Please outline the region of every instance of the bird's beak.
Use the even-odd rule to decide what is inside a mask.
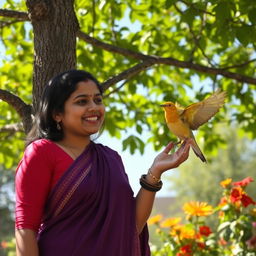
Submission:
[[[165,107],[167,105],[164,104],[162,104],[158,106],[162,107]]]

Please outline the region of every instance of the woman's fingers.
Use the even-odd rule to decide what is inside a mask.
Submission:
[[[170,142],[165,148],[163,151],[163,153],[164,153],[168,154],[173,148],[175,144],[174,142]]]

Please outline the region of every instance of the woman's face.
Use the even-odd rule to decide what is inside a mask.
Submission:
[[[55,120],[60,123],[64,133],[64,136],[70,135],[81,136],[89,136],[98,132],[102,125],[104,120],[105,108],[102,97],[99,90],[94,82],[90,80],[86,81],[82,81],[77,84],[77,88],[70,96],[65,103],[64,108],[64,113],[60,113],[55,116]]]

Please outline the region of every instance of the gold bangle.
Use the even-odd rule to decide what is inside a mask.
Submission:
[[[156,175],[155,177],[149,168],[148,173],[152,179],[158,183],[161,182],[161,179],[156,177]]]

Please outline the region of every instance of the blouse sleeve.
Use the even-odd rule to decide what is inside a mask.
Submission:
[[[48,160],[47,145],[39,142],[34,142],[27,147],[24,153],[24,155],[17,168],[16,173],[15,181],[16,195],[16,206],[15,210],[16,226],[17,229],[25,229],[23,228],[31,229],[37,232],[39,228],[42,219],[44,206],[51,186],[51,181],[53,165],[53,161]]]

